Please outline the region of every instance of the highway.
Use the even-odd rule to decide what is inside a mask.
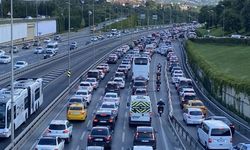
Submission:
[[[61,59],[58,61],[53,61],[49,66],[39,67],[26,73],[21,77],[30,78],[39,77],[44,78],[44,102],[39,110],[34,115],[29,118],[27,122],[19,127],[15,132],[15,136],[19,134],[41,111],[54,99],[66,88],[68,84],[68,80],[65,72],[67,68],[68,64],[67,65],[68,59],[66,56],[65,58]],[[81,73],[94,63],[95,59],[94,60],[94,56],[97,60],[113,49],[120,45],[121,43],[119,38],[115,39],[110,39],[99,43],[94,45],[95,51],[93,51],[93,47],[91,45],[90,47],[85,49],[83,48],[78,48],[77,52],[71,55],[71,69],[72,75],[70,79],[72,81],[78,77]],[[0,149],[4,149],[9,143],[10,142],[10,138],[8,139],[0,139],[1,141]],[[123,36],[123,42],[128,41],[132,38],[129,36]],[[10,83],[4,83],[6,84],[0,86],[5,87],[3,86]]]
[[[181,108],[180,107],[180,102],[179,97],[175,88],[173,84],[171,84],[171,76],[169,72],[168,73],[168,77],[170,88],[171,93],[172,97],[172,101],[174,113],[174,115],[180,123],[184,126],[186,131],[188,131],[196,140],[197,138],[197,129],[196,125],[191,125],[187,126],[183,120],[183,112]],[[241,134],[236,130],[236,131],[233,137],[233,145],[240,143],[249,143],[250,141],[250,139]],[[174,43],[173,41],[173,45],[175,52],[179,59],[181,65],[183,66],[183,62],[185,62],[183,55],[182,51],[180,48],[179,42],[175,41]],[[208,116],[213,115],[220,115],[213,111],[215,109],[209,108],[207,105],[208,109]],[[202,100],[203,100],[203,97],[201,93],[196,89],[195,90],[196,92],[198,97]],[[189,78],[191,77],[187,76],[186,70],[184,70],[186,77],[190,77]]]
[[[172,150],[179,149],[179,147],[176,143],[175,139],[171,138],[173,134],[170,129],[169,125],[165,118],[167,114],[164,114],[161,119],[157,113],[157,105],[156,107],[157,100],[163,97],[167,97],[165,91],[166,85],[162,84],[163,89],[159,92],[155,92],[155,85],[154,81],[155,77],[155,69],[158,62],[160,56],[154,56],[151,65],[151,71],[150,79],[148,87],[149,95],[152,101],[153,111],[152,126],[156,129],[157,133],[157,150]],[[65,150],[73,150],[85,149],[87,145],[87,137],[92,126],[93,114],[97,109],[100,106],[106,83],[111,79],[115,72],[118,64],[115,65],[111,65],[111,70],[110,72],[101,83],[97,91],[95,91],[90,105],[88,108],[88,116],[86,122],[73,122],[73,139],[70,144],[66,144]],[[129,99],[129,95],[131,95],[130,83],[131,82],[129,78],[126,82],[126,86],[121,92],[121,101],[118,118],[114,132],[112,144],[112,150],[126,150],[133,146],[133,139],[135,128],[130,128],[128,125],[128,108],[126,104]],[[53,119],[66,119],[66,110],[67,100],[65,100],[54,110],[42,125],[38,128],[36,133],[30,138],[28,143],[23,143],[23,147],[20,149],[33,149],[36,143],[38,138],[42,135],[49,123]],[[160,63],[164,63],[163,59]],[[162,82],[165,80],[162,78]]]

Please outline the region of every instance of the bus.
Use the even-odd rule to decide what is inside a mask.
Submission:
[[[132,79],[134,80],[140,78],[138,79],[143,79],[148,81],[149,79],[150,64],[149,59],[148,57],[136,57],[133,59],[132,70],[132,74],[133,72]]]
[[[36,79],[21,79],[17,80],[14,84],[14,91],[13,95],[14,101],[13,105],[14,111],[14,128],[16,129],[28,119],[32,114],[36,112],[43,102],[43,98],[42,79],[40,78]],[[6,138],[10,137],[11,133],[11,92],[10,88],[7,88],[0,90],[0,137]]]

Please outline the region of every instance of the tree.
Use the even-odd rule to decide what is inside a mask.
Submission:
[[[250,6],[250,0],[246,1],[246,2],[241,12],[242,19],[243,21],[243,25],[245,29],[246,32],[250,32],[250,8],[249,10]]]
[[[236,13],[231,9],[227,9],[226,11],[225,9],[225,31],[231,32],[235,32],[239,33],[238,32],[241,28],[241,24],[240,15]]]

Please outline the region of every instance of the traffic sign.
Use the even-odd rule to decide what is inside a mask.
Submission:
[[[71,75],[71,71],[69,69],[67,72],[67,76],[70,77]]]

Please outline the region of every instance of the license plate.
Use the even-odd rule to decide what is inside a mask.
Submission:
[[[98,138],[96,139],[94,140],[96,141],[103,141],[103,139]]]
[[[219,139],[216,141],[221,142],[225,142],[225,140],[223,139]]]
[[[140,116],[132,116],[132,118],[136,119],[140,118]]]
[[[74,112],[71,114],[77,115],[81,113],[78,112]]]
[[[102,123],[106,123],[108,121],[99,121]]]
[[[142,140],[142,142],[149,142],[149,140]]]

